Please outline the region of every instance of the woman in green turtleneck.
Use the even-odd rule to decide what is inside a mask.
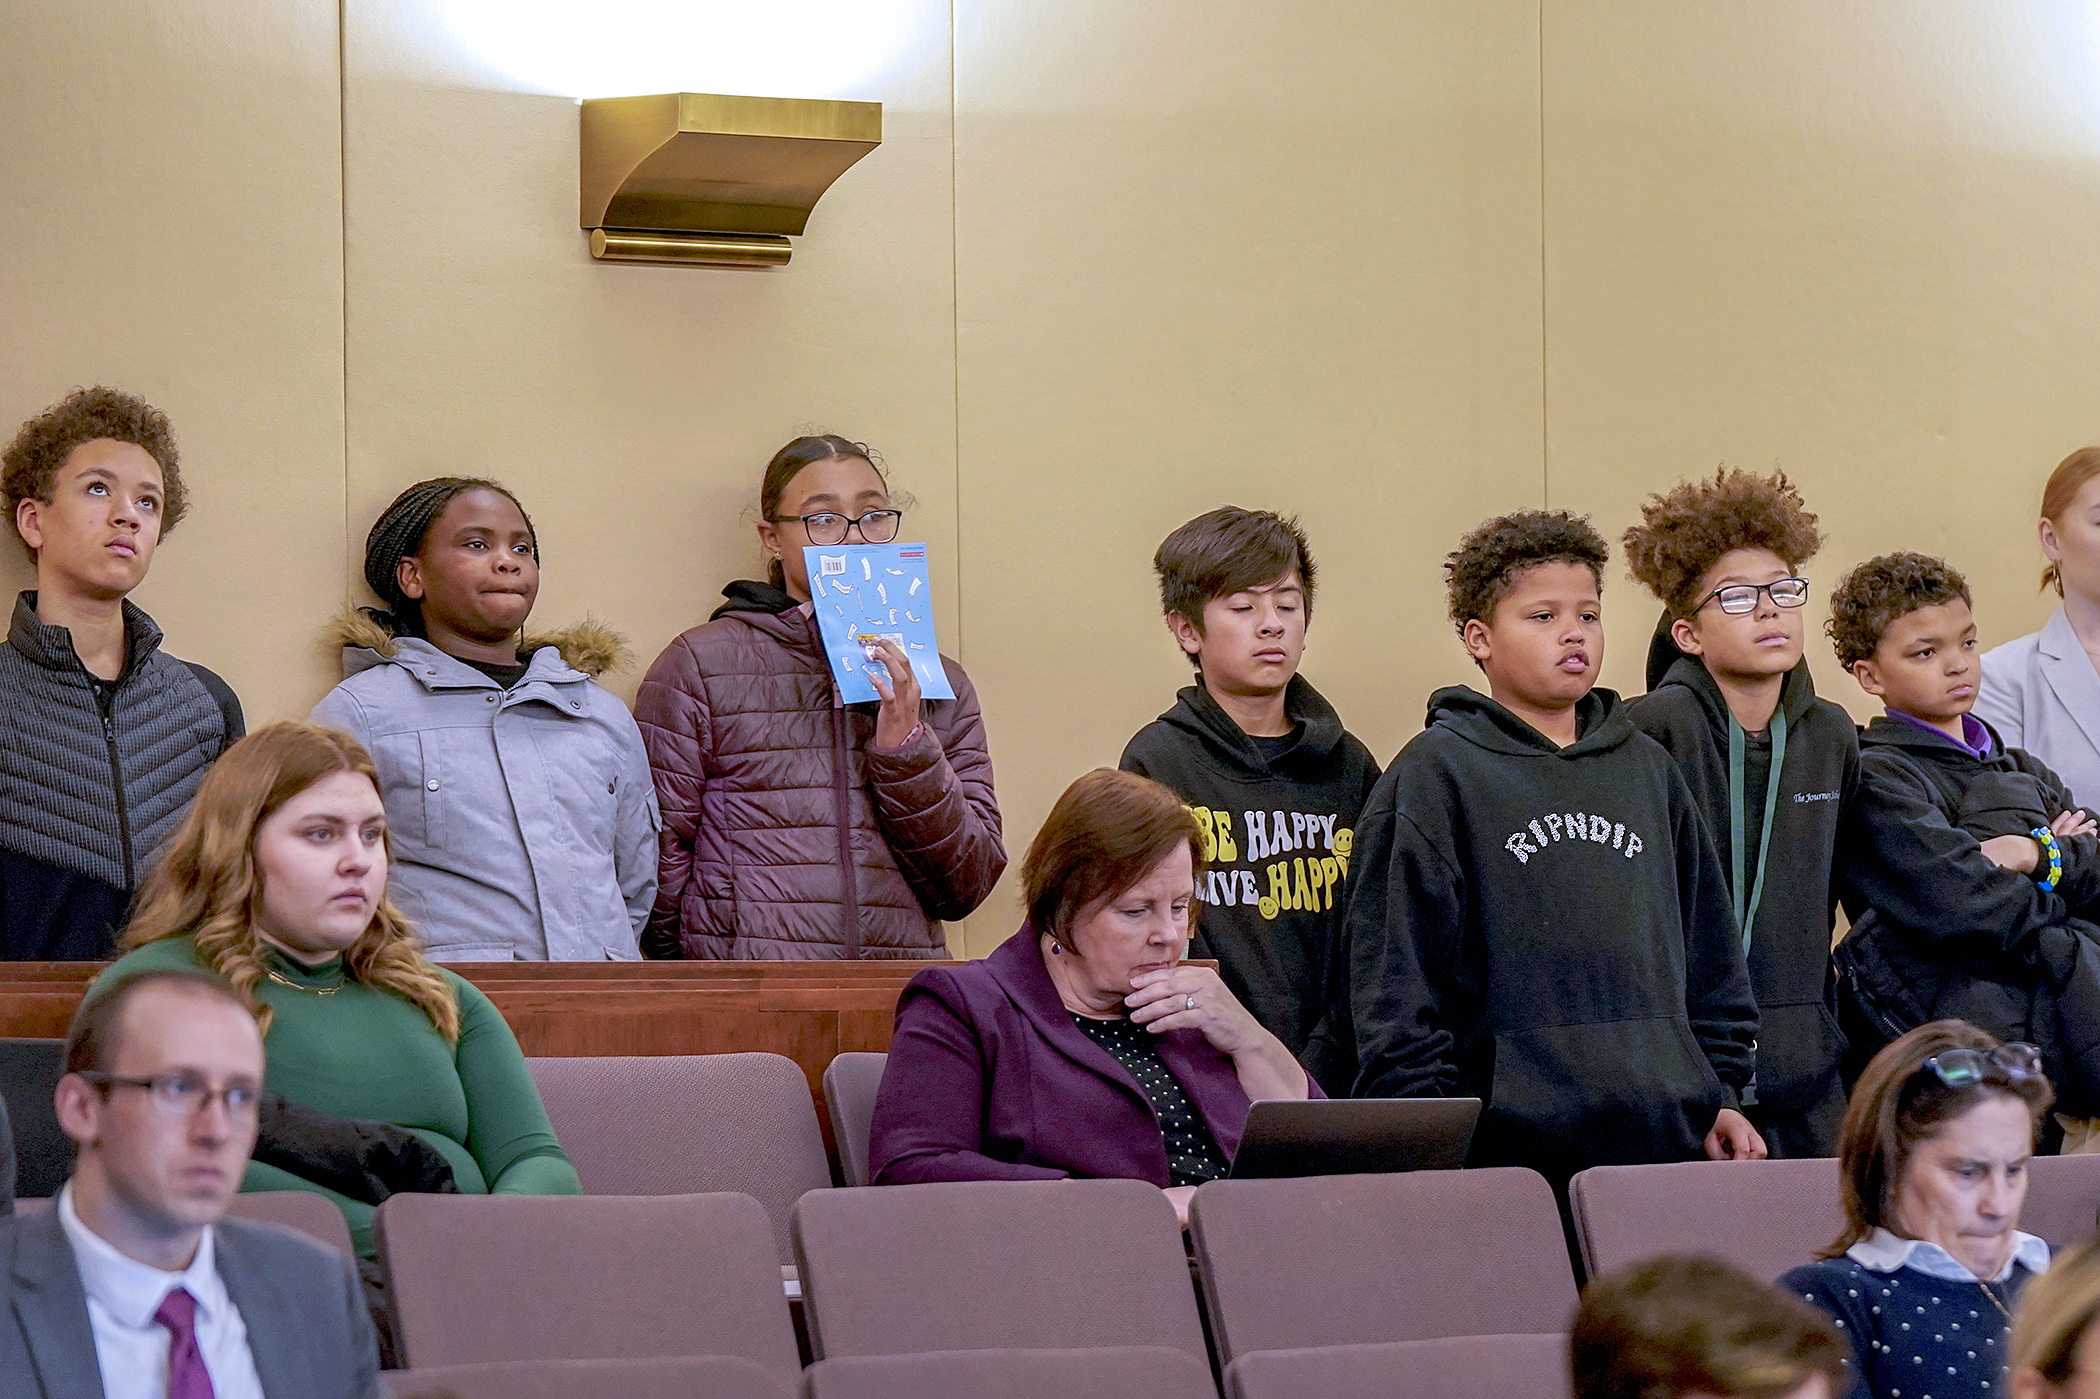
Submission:
[[[166,967],[196,967],[217,973],[256,1004],[268,1056],[268,1091],[331,1115],[386,1122],[408,1130],[445,1157],[461,1193],[580,1194],[578,1177],[555,1138],[514,1036],[492,1004],[472,985],[421,956],[411,931],[386,897],[388,843],[372,762],[357,741],[324,727],[280,723],[248,736],[219,759],[145,885],[123,943],[130,950],[103,977]],[[309,1189],[341,1208],[362,1255],[372,1257],[371,1207],[276,1167],[251,1161],[244,1190]]]

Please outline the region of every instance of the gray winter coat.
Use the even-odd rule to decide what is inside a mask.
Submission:
[[[145,875],[151,854],[174,831],[211,764],[242,734],[239,705],[217,676],[161,653],[162,633],[146,613],[126,601],[127,662],[103,716],[92,678],[79,660],[67,628],[42,624],[35,615],[35,591],[19,595],[5,645],[0,645],[0,822],[0,850],[80,873],[129,893]]]
[[[642,738],[625,705],[590,679],[617,663],[619,639],[590,623],[520,646],[531,667],[512,690],[418,638],[391,638],[361,613],[338,621],[346,678],[313,710],[312,719],[355,735],[370,751],[380,774],[395,860],[388,889],[398,908],[419,928],[433,960],[639,960],[638,936],[656,893],[659,814]]]

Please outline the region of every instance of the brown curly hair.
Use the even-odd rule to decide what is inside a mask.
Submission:
[[[1882,637],[1894,621],[1918,609],[1957,601],[1973,602],[1965,577],[1942,560],[1914,552],[1900,552],[1875,557],[1855,567],[1840,581],[1831,599],[1832,615],[1825,627],[1841,664],[1848,672],[1860,661],[1872,659]]]
[[[260,827],[271,814],[314,783],[341,771],[355,772],[380,785],[367,750],[349,735],[312,724],[281,722],[252,733],[228,749],[208,773],[189,810],[142,887],[136,909],[120,941],[126,951],[166,938],[192,935],[197,963],[225,979],[252,1009],[266,1034],[273,1012],[255,999],[254,989],[265,976],[265,947],[256,924],[263,889],[253,846]],[[366,930],[343,954],[344,977],[389,991],[424,1013],[448,1043],[457,1043],[461,1023],[455,991],[442,972],[422,956],[410,924],[384,896]]]
[[[1564,511],[1519,511],[1487,521],[1466,535],[1444,562],[1451,621],[1462,634],[1468,620],[1490,621],[1495,607],[1510,592],[1517,578],[1529,569],[1549,563],[1588,565],[1602,589],[1604,567],[1608,564],[1609,546],[1584,517]]]
[[[186,514],[189,501],[181,476],[178,451],[168,418],[141,398],[111,387],[77,388],[64,399],[24,423],[0,457],[0,493],[5,495],[9,524],[13,525],[20,502],[27,499],[49,502],[54,480],[73,450],[89,442],[106,439],[137,445],[155,458],[164,477],[160,535],[165,538]]]
[[[1688,617],[1702,600],[1699,583],[1721,557],[1737,549],[1767,549],[1797,571],[1823,544],[1815,513],[1810,513],[1782,470],[1767,478],[1724,466],[1712,478],[1684,482],[1669,492],[1652,495],[1642,507],[1642,520],[1622,535],[1630,575],[1658,598],[1676,617]]]

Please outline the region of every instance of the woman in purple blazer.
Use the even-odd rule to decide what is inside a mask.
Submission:
[[[1101,768],[1077,780],[1058,801],[1029,850],[1022,871],[1028,921],[986,960],[923,970],[905,988],[871,1127],[871,1163],[876,1184],[989,1179],[1126,1178],[1148,1180],[1164,1189],[1184,1219],[1194,1186],[1226,1173],[1253,1099],[1302,1099],[1320,1092],[1284,1044],[1235,1001],[1214,970],[1181,964],[1193,925],[1199,834],[1191,814],[1166,787],[1134,775]]]

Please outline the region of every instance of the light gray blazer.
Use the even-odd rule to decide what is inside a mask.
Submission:
[[[2041,630],[1994,648],[1983,657],[1983,676],[1973,711],[1995,728],[2006,746],[2024,749],[2054,771],[2088,812],[2100,815],[2093,805],[2100,802],[2100,679],[2059,605]]]
[[[376,1342],[356,1272],[347,1257],[290,1231],[244,1221],[222,1220],[215,1228],[215,1264],[244,1320],[258,1376],[267,1399],[381,1399]],[[5,1294],[6,1314],[0,1317],[0,1393],[11,1399],[101,1399],[104,1393],[84,1289],[55,1207],[29,1216],[0,1217],[0,1292]]]

